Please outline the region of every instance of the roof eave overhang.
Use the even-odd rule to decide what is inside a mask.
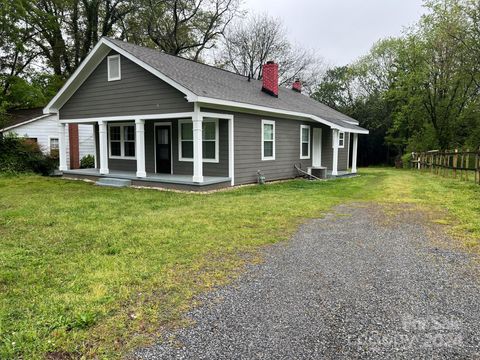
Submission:
[[[214,105],[235,108],[251,110],[272,114],[275,114],[297,118],[312,120],[321,123],[330,127],[330,128],[345,132],[363,134],[367,134],[370,132],[368,130],[360,128],[358,129],[353,129],[341,126],[332,122],[311,114],[291,111],[256,105],[251,104],[225,100],[206,97],[197,97],[196,100],[201,105]]]
[[[55,114],[48,113],[37,117],[23,121],[24,122],[19,123],[0,129],[0,132],[10,131],[11,130],[26,124],[31,123],[35,121],[40,120],[49,116],[53,115]]]

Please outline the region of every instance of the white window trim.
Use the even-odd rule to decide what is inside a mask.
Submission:
[[[113,123],[109,123],[108,126],[108,142],[109,158],[112,159],[136,160],[136,130],[135,123],[119,123],[115,122]],[[133,126],[134,128],[135,138],[133,141],[135,145],[135,156],[125,156],[124,153],[125,149],[124,148],[125,139],[124,141],[124,127],[126,126]],[[111,133],[110,129],[112,126],[115,127],[120,127],[120,143],[121,155],[119,156],[113,156],[111,153]],[[119,140],[114,140],[117,141]]]
[[[300,159],[310,159],[311,155],[311,129],[310,125],[300,125]],[[308,154],[305,156],[303,155],[302,146],[304,142],[302,137],[303,129],[308,129],[308,142],[307,140],[308,146]]]
[[[338,136],[338,148],[343,148],[345,147],[346,133],[342,131],[339,131]],[[341,146],[340,144],[340,140],[342,133],[343,135],[343,142]]]
[[[57,139],[58,143],[59,143],[61,142],[58,140],[60,140],[58,136],[48,136],[48,144],[49,152],[50,154],[52,150],[51,143],[51,139]],[[60,146],[60,144],[59,145],[59,147],[55,150],[59,150]]]
[[[275,121],[269,120],[262,120],[261,125],[261,157],[262,161],[264,161],[275,160],[276,148],[276,132]],[[264,136],[264,125],[273,125],[273,156],[265,157],[264,154],[264,141],[265,143]]]
[[[115,55],[112,55],[107,57],[107,71],[108,81],[114,81],[121,80],[121,58],[119,54]],[[110,74],[110,61],[111,59],[115,59],[118,58],[118,77],[111,77]]]
[[[202,123],[211,122],[215,123],[215,159],[207,159],[203,158],[203,163],[219,163],[219,118],[203,118]],[[178,151],[179,161],[186,162],[193,162],[193,158],[187,158],[183,157],[182,153],[181,124],[187,123],[192,123],[192,119],[183,119],[178,121]],[[202,140],[202,147],[203,145],[203,138]],[[191,141],[193,142],[193,137]],[[186,140],[189,141],[191,140]]]

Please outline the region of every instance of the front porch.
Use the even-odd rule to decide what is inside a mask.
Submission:
[[[78,119],[60,120],[59,143],[60,164],[59,169],[66,177],[73,178],[100,179],[104,178],[129,180],[133,185],[185,189],[203,189],[222,187],[233,185],[233,115],[227,114],[201,112],[197,104],[193,112],[136,116],[106,117],[95,119]],[[66,126],[73,123],[81,123],[94,125],[95,145],[95,169],[70,169],[66,162]]]
[[[216,189],[230,186],[231,179],[228,177],[224,177],[204,176],[202,183],[194,182],[191,175],[160,174],[156,173],[146,173],[145,177],[139,178],[135,171],[130,171],[110,170],[108,174],[101,174],[99,169],[91,168],[93,169],[86,169],[64,170],[63,173],[64,177],[68,178],[93,180],[95,181],[102,178],[123,179],[132,181],[132,185],[167,188],[183,190],[202,191]]]

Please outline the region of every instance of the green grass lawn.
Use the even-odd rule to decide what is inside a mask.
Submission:
[[[34,176],[0,177],[0,358],[41,358],[47,356],[116,358],[135,346],[153,341],[160,327],[176,324],[191,304],[193,296],[234,277],[245,262],[255,261],[258,248],[288,238],[304,219],[320,216],[336,204],[353,201],[376,201],[384,203],[414,203],[427,209],[448,209],[451,217],[441,220],[450,223],[452,231],[465,238],[472,247],[480,236],[480,186],[423,173],[385,169],[362,169],[360,177],[327,182],[312,182],[297,180],[209,194],[185,194],[152,190],[99,188],[87,183]]]

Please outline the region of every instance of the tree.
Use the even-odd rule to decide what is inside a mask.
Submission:
[[[279,85],[289,85],[299,77],[302,81],[304,87],[309,93],[318,82],[323,70],[323,62],[312,52],[290,43],[287,38],[285,28],[280,20],[272,18],[267,15],[253,15],[245,21],[237,22],[226,32],[220,52],[216,60],[217,65],[224,67],[237,73],[257,79],[262,79],[262,67],[268,60],[273,60],[279,64]]]
[[[134,9],[134,0],[129,0],[18,0],[19,7],[24,15],[22,22],[34,29],[35,34],[29,46],[39,49],[43,57],[55,75],[67,77],[73,73],[80,63],[88,54],[101,36],[111,35],[115,33],[115,25]]]
[[[394,62],[397,56],[400,40],[391,38],[377,42],[372,48],[369,53],[348,66],[329,68],[312,95],[313,98],[334,108],[354,118],[359,120],[361,126],[370,130],[369,137],[360,137],[360,145],[363,150],[359,155],[359,165],[392,163],[394,157],[401,151],[401,147],[396,147],[397,151],[391,149],[391,145],[398,145],[393,142],[384,141],[388,130],[392,124],[392,106],[386,92],[392,88],[395,81],[394,74]]]
[[[222,35],[233,18],[241,13],[239,9],[240,0],[141,0],[137,18],[125,24],[124,32],[125,37],[148,46],[153,46],[173,55],[179,55],[199,61],[204,50],[211,49]]]

